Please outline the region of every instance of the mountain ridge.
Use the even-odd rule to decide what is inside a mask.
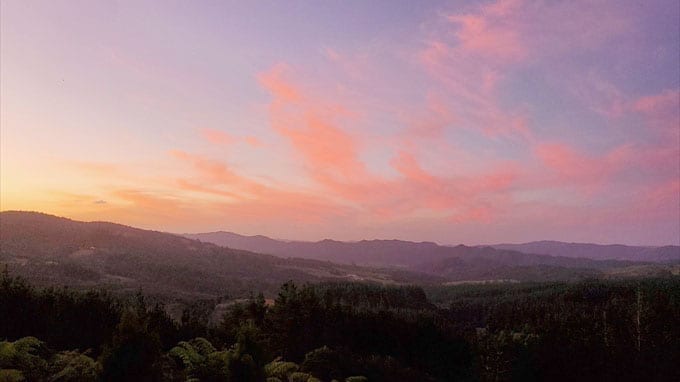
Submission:
[[[173,234],[147,230],[106,222],[83,222],[41,213],[18,211],[2,211],[0,215],[0,262],[8,266],[12,272],[27,278],[36,284],[48,286],[67,285],[77,287],[103,287],[114,290],[132,291],[142,288],[164,296],[181,295],[185,297],[216,297],[228,294],[247,295],[253,290],[277,290],[280,284],[290,280],[301,282],[338,281],[369,281],[381,283],[397,283],[438,282],[442,280],[435,276],[403,271],[386,270],[337,264],[307,259],[284,259],[275,256],[222,247]]]
[[[418,242],[395,239],[366,239],[358,241],[339,241],[331,239],[325,239],[317,241],[302,241],[274,239],[263,235],[249,236],[226,231],[207,232],[209,233],[183,234],[184,236],[219,245],[280,256],[288,256],[295,255],[306,258],[324,259],[344,263],[362,261],[355,256],[351,259],[327,258],[331,246],[337,247],[360,246],[365,247],[378,244],[400,245],[413,248],[417,245],[421,248],[410,255],[418,255],[415,252],[430,251],[445,252],[444,248],[483,248],[488,247],[503,250],[510,250],[528,254],[597,260],[616,260],[646,262],[671,262],[680,261],[680,246],[629,246],[617,244],[570,243],[551,240],[546,240],[517,244],[499,244],[468,246],[462,245],[440,245],[436,243],[427,241]],[[598,251],[604,248],[610,250],[604,255],[598,255]],[[373,265],[386,265],[383,260],[372,262]],[[550,245],[560,248],[560,250],[550,250]],[[611,254],[616,250],[621,251],[620,255]],[[390,264],[402,267],[405,264]]]
[[[671,245],[661,246],[631,246],[619,244],[604,244],[563,242],[550,240],[543,240],[517,244],[495,244],[490,246],[494,248],[501,249],[515,250],[527,253],[537,253],[555,256],[580,257],[585,257],[598,260],[603,260],[607,259],[641,261],[662,262],[670,262],[680,260],[680,246]]]
[[[245,296],[254,291],[274,292],[280,284],[290,280],[298,282],[357,281],[387,284],[439,284],[462,281],[549,281],[609,277],[638,277],[651,274],[664,277],[678,272],[672,266],[624,260],[598,260],[525,253],[486,246],[441,246],[431,242],[411,242],[400,240],[364,240],[356,242],[344,242],[327,239],[317,242],[284,242],[261,236],[248,238],[237,234],[217,235],[222,238],[235,238],[249,245],[264,243],[269,247],[258,250],[225,247],[223,243],[205,242],[181,235],[141,229],[110,222],[83,222],[41,213],[10,211],[0,213],[0,262],[10,267],[11,271],[40,285],[50,286],[65,285],[87,288],[95,287],[132,292],[142,288],[156,295],[187,298],[213,298],[225,295]]]

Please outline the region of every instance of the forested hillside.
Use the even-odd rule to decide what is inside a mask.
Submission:
[[[448,281],[510,280],[524,281],[573,280],[595,277],[640,276],[650,275],[655,276],[669,275],[677,270],[673,264],[652,264],[657,258],[650,257],[649,262],[636,262],[628,260],[598,260],[584,256],[565,255],[562,251],[560,256],[538,252],[531,252],[485,246],[443,246],[428,242],[413,242],[398,240],[364,240],[356,242],[344,242],[332,240],[324,240],[317,242],[309,242],[276,240],[263,236],[244,236],[226,232],[187,234],[183,236],[231,248],[242,249],[284,257],[301,257],[344,264],[368,265],[403,269],[430,274]],[[673,247],[668,247],[669,256],[673,254]],[[651,253],[656,253],[654,248],[646,248]]]
[[[251,290],[263,290],[269,295],[274,295],[280,284],[291,279],[299,282],[333,280],[369,280],[386,283],[442,282],[441,278],[421,273],[335,264],[307,259],[289,259],[226,248],[166,233],[144,230],[106,222],[81,222],[40,213],[7,211],[0,213],[0,264],[6,264],[14,274],[21,275],[41,286],[104,287],[110,290],[126,292],[144,289],[146,293],[168,297],[207,298],[226,296],[246,296]]]
[[[0,280],[0,339],[0,380],[61,381],[269,381],[511,381],[549,380],[554,381],[676,381],[680,377],[678,343],[680,339],[680,279],[535,284],[471,285],[422,289],[418,287],[387,287],[353,283],[305,285],[283,284],[271,305],[261,295],[230,306],[214,324],[208,319],[216,301],[196,301],[187,305],[178,321],[171,320],[162,306],[139,294],[127,298],[113,297],[105,292],[80,292],[64,289],[36,289],[5,273]]]
[[[629,246],[616,244],[608,245],[604,245],[581,243],[568,243],[556,241],[537,241],[533,242],[520,244],[500,244],[492,245],[493,248],[518,251],[526,253],[544,254],[548,255],[578,258],[587,258],[601,260],[606,260],[610,259],[649,262],[676,262],[680,261],[680,246],[675,245],[661,246]]]
[[[668,277],[680,273],[680,265],[632,262],[617,260],[598,260],[530,254],[487,247],[471,247],[467,246],[445,247],[430,243],[416,243],[400,241],[365,241],[354,243],[327,241],[283,248],[300,250],[299,255],[285,258],[224,247],[167,233],[144,230],[106,222],[81,222],[40,213],[7,211],[0,213],[0,264],[8,265],[13,274],[20,275],[40,286],[69,286],[77,288],[101,288],[122,293],[133,292],[141,288],[148,294],[169,301],[178,298],[231,298],[246,297],[251,290],[262,290],[268,298],[275,295],[279,285],[289,280],[298,282],[349,281],[365,281],[386,284],[438,284],[456,282],[581,280],[591,278]],[[381,265],[368,268],[368,263]],[[300,257],[326,258],[321,260]],[[349,260],[357,260],[358,266]]]
[[[469,381],[678,380],[680,328],[680,283],[676,266],[611,260],[602,261],[530,254],[487,247],[448,247],[443,257],[404,268],[374,268],[309,259],[283,258],[227,248],[175,235],[102,222],[86,223],[37,213],[3,212],[0,216],[0,258],[5,268],[0,285],[0,381],[305,381]],[[366,242],[367,247],[394,249],[396,256],[403,256],[403,242],[382,243]],[[390,258],[389,249],[379,255]]]

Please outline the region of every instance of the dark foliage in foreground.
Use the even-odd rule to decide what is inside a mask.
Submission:
[[[0,380],[71,381],[186,381],[347,381],[562,380],[679,380],[680,300],[680,279],[667,279],[531,284],[467,285],[431,288],[426,293],[420,287],[387,287],[353,283],[305,285],[283,284],[275,301],[268,305],[262,295],[229,306],[220,321],[213,324],[209,317],[210,304],[188,305],[178,323],[170,318],[162,305],[152,304],[140,294],[129,298],[113,297],[104,292],[77,292],[66,289],[36,289],[5,273],[0,282]]]

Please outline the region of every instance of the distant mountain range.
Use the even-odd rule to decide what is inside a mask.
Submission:
[[[492,254],[511,258],[524,265],[534,265],[538,264],[573,267],[581,266],[590,268],[595,264],[599,264],[596,268],[603,264],[618,264],[614,262],[596,263],[591,260],[621,260],[650,263],[671,262],[680,262],[680,246],[651,247],[616,245],[605,245],[540,241],[522,244],[503,244],[483,246],[444,246],[429,242],[415,242],[396,240],[365,240],[354,242],[345,242],[329,240],[314,242],[276,240],[263,236],[245,236],[229,232],[221,232],[185,234],[186,237],[223,246],[284,257],[298,257],[344,263],[379,266],[414,267],[454,257]]]
[[[499,244],[491,246],[497,249],[512,250],[528,253],[533,253],[576,258],[588,258],[598,260],[605,260],[609,259],[651,262],[675,262],[680,261],[680,246],[662,246],[658,247],[650,246],[629,246],[617,244],[609,245],[590,244],[580,243],[568,243],[556,241],[538,241],[521,244]]]
[[[643,247],[645,251],[638,251],[640,261],[614,259],[592,258],[585,256],[576,256],[574,252],[569,256],[558,256],[536,252],[499,248],[492,246],[443,246],[430,242],[413,242],[397,240],[364,240],[356,242],[345,242],[329,240],[314,242],[275,240],[264,236],[244,236],[229,232],[211,232],[213,233],[188,234],[184,236],[214,244],[284,257],[297,257],[328,261],[336,263],[383,267],[394,267],[436,275],[450,281],[514,280],[520,281],[533,280],[568,280],[592,277],[645,276],[663,276],[678,271],[678,266],[667,264],[659,264],[659,262],[680,262],[680,247],[658,247],[656,252],[653,247]],[[625,256],[632,256],[627,251]]]
[[[0,211],[0,266],[6,265],[11,273],[21,275],[39,285],[67,285],[80,288],[102,287],[110,290],[128,292],[143,288],[145,293],[172,298],[193,298],[247,295],[251,291],[263,291],[272,295],[282,282],[357,281],[397,284],[438,284],[466,281],[522,281],[569,280],[603,277],[669,276],[680,273],[678,247],[645,248],[634,255],[632,250],[619,255],[607,254],[620,259],[602,260],[603,254],[592,254],[593,258],[582,257],[586,252],[563,252],[567,256],[527,253],[513,249],[488,246],[443,246],[428,242],[414,242],[395,240],[367,240],[356,242],[325,240],[317,242],[303,242],[276,240],[262,236],[243,236],[226,232],[186,235],[180,235],[139,229],[107,222],[81,222],[35,212]],[[547,249],[580,244],[558,243]],[[619,260],[626,259],[644,259],[645,261]]]
[[[283,257],[296,257],[350,264],[352,263],[373,266],[409,267],[445,258],[450,257],[453,250],[430,242],[413,242],[397,240],[366,240],[355,242],[342,242],[328,239],[316,242],[292,241],[277,240],[262,236],[244,236],[229,232],[214,232],[212,233],[186,234],[185,237],[232,248],[236,248]]]

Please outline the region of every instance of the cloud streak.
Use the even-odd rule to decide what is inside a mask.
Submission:
[[[224,229],[298,239],[388,237],[471,243],[543,239],[582,240],[613,240],[620,237],[635,243],[679,242],[680,115],[677,58],[679,42],[669,4],[652,2],[643,7],[628,1],[557,1],[494,0],[464,4],[423,4],[420,12],[374,15],[385,24],[347,26],[356,12],[375,12],[374,7],[356,3],[351,13],[339,5],[334,12],[304,15],[308,23],[300,25],[296,8],[279,15],[285,23],[273,33],[241,33],[251,27],[254,11],[248,3],[232,7],[234,19],[226,25],[211,17],[215,10],[197,6],[193,12],[204,17],[188,18],[167,6],[168,19],[121,3],[120,24],[101,19],[95,5],[80,8],[91,23],[74,22],[81,10],[69,5],[27,18],[15,4],[3,8],[3,57],[2,108],[2,208],[40,209],[85,219],[114,220],[143,227],[187,231]],[[132,31],[120,31],[122,23],[137,26]],[[146,23],[128,17],[139,14]],[[648,233],[640,222],[656,230]]]

